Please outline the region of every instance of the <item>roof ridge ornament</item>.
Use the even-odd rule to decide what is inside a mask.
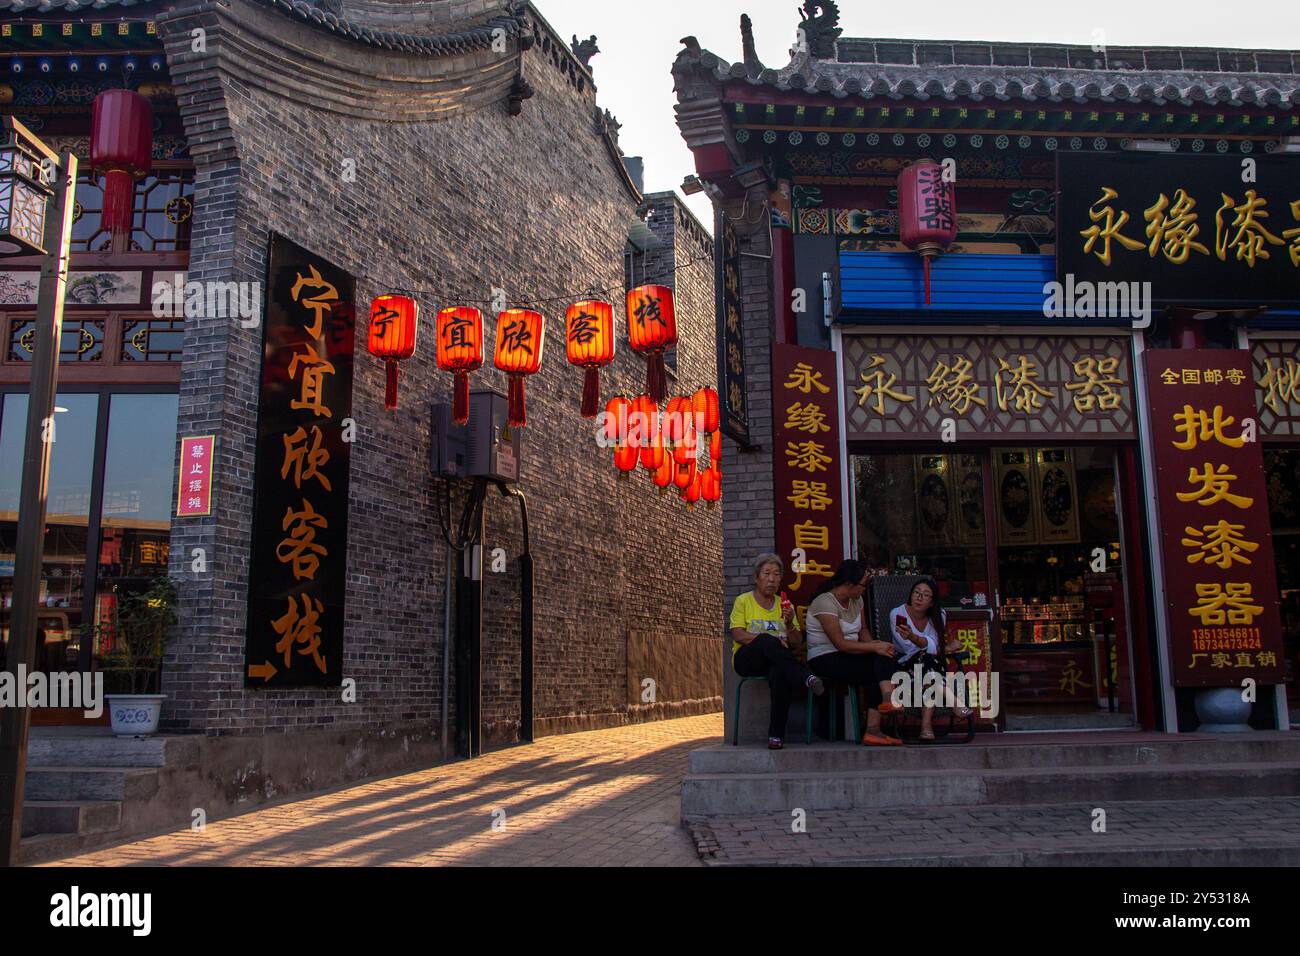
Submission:
[[[762,73],[766,68],[757,56],[751,19],[748,15],[742,13],[740,20],[740,26],[742,38],[743,60],[748,76],[755,77]]]
[[[843,31],[839,26],[840,14],[838,4],[832,0],[805,0],[799,12],[801,17],[799,49],[816,59],[834,59],[836,55],[835,44]]]
[[[571,49],[574,55],[590,73],[591,69],[590,62],[593,56],[601,52],[597,44],[597,37],[592,35],[586,40],[579,41],[578,37],[574,33],[571,44]]]

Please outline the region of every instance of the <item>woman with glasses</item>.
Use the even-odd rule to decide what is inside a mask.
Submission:
[[[890,612],[889,619],[894,630],[892,637],[898,655],[897,666],[899,670],[907,670],[920,663],[924,672],[935,671],[941,672],[945,669],[938,656],[940,643],[946,632],[946,619],[943,611],[935,601],[936,581],[927,576],[914,584],[906,602],[896,607]],[[928,742],[934,741],[933,721],[934,707],[923,707],[920,740]],[[953,640],[944,643],[946,652],[953,652],[960,649],[960,642]],[[954,713],[962,717],[970,716],[971,711],[964,707],[953,707]]]
[[[901,746],[901,740],[881,733],[881,714],[901,710],[888,700],[895,690],[890,677],[898,669],[893,658],[897,652],[893,643],[873,639],[865,622],[864,595],[872,574],[869,568],[857,560],[847,560],[815,593],[806,614],[807,657],[810,670],[824,681],[840,682],[864,688],[868,703],[867,726],[862,743],[872,746]]]

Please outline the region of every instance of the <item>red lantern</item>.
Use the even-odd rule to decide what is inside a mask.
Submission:
[[[683,397],[674,397],[669,400],[666,406],[663,427],[666,442],[674,448],[683,441],[691,419],[692,410],[690,401]]]
[[[385,360],[387,375],[385,398],[385,407],[390,410],[398,408],[399,361],[410,358],[414,354],[418,324],[418,303],[413,299],[405,296],[386,294],[377,297],[372,301],[368,339],[368,349],[371,354]]]
[[[614,456],[615,463],[620,473],[619,477],[625,479],[637,467],[639,458],[637,449],[631,445],[624,443],[616,446]]]
[[[700,499],[702,492],[702,473],[693,469],[693,474],[690,483],[685,487],[681,489],[679,493],[682,500],[686,502],[687,508],[693,510],[695,502]]]
[[[604,427],[604,434],[606,441],[617,445],[626,443],[629,432],[629,423],[632,404],[626,397],[619,395],[611,398],[606,405],[606,413]]]
[[[716,467],[720,465],[722,450],[721,432],[716,430],[710,434],[709,454],[711,464]]]
[[[926,305],[931,304],[930,277],[931,259],[952,244],[957,235],[954,183],[944,180],[943,168],[926,157],[906,168],[899,176],[898,199],[900,238],[905,245],[922,256],[924,275]]]
[[[720,412],[718,395],[715,389],[707,386],[696,391],[692,397],[692,406],[697,425],[705,434],[712,434],[718,432],[720,425]]]
[[[626,296],[629,336],[631,348],[647,356],[647,393],[657,402],[662,402],[665,390],[664,350],[678,343],[672,290],[662,285],[647,285],[630,290]]]
[[[152,107],[146,98],[130,90],[107,90],[97,95],[92,106],[92,132],[90,145],[91,167],[105,178],[100,226],[110,231],[113,236],[128,234],[132,229],[135,180],[142,178],[151,169],[153,116]]]
[[[581,413],[586,418],[596,417],[599,401],[599,369],[612,361],[615,353],[615,342],[613,330],[613,304],[597,300],[585,300],[571,305],[567,314],[567,358],[570,363],[586,370],[585,374]]]
[[[642,466],[652,471],[660,466],[664,451],[657,404],[647,395],[640,395],[632,401],[629,422],[629,443],[639,450]]]
[[[660,495],[666,494],[668,487],[675,485],[676,467],[675,462],[672,456],[664,453],[662,462],[654,472],[652,477],[654,484],[658,487]]]
[[[698,470],[696,460],[692,458],[685,464],[676,464],[673,482],[679,490],[687,488],[696,478]]]
[[[721,498],[721,474],[716,465],[702,472],[701,483],[701,495],[711,510]]]
[[[499,314],[494,361],[496,367],[509,374],[509,425],[522,427],[527,423],[524,381],[526,376],[536,373],[540,367],[544,342],[544,316],[539,312],[523,309],[509,309]]]
[[[468,421],[469,405],[469,373],[480,368],[484,361],[483,316],[477,308],[459,306],[441,309],[437,318],[437,357],[439,369],[454,372],[453,401],[453,415],[456,423],[463,425]]]

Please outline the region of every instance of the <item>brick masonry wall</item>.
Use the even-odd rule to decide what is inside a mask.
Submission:
[[[523,72],[537,92],[512,119],[503,101],[435,124],[382,124],[315,109],[241,82],[238,68],[216,72],[217,57],[228,56],[213,14],[200,11],[169,25],[169,60],[197,169],[192,280],[264,282],[268,231],[275,230],[356,275],[358,314],[349,536],[345,677],[356,679],[358,701],[344,705],[337,690],[248,690],[242,683],[260,332],[212,318],[187,322],[179,433],[219,435],[214,518],[175,523],[172,571],[185,579],[180,635],[165,663],[166,725],[174,730],[237,734],[338,730],[344,742],[359,735],[435,736],[439,713],[445,557],[440,521],[442,486],[428,475],[430,403],[450,401],[450,376],[437,371],[432,323],[437,308],[467,299],[486,300],[498,285],[519,305],[597,287],[617,303],[620,355],[603,376],[604,391],[642,389],[645,362],[626,348],[622,303],[623,245],[636,206],[594,125],[594,90],[559,72],[539,45],[523,56]],[[661,712],[632,707],[628,636],[662,636],[666,646],[713,636],[722,614],[721,509],[687,511],[678,499],[658,497],[644,472],[623,481],[577,410],[583,376],[563,359],[563,301],[545,304],[549,343],[541,372],[528,381],[529,420],[522,453],[521,486],[528,497],[535,570],[535,703],[539,734],[681,712],[684,702],[662,701]],[[517,504],[492,492],[487,503],[486,547],[506,550],[507,571],[486,576],[483,636],[483,720],[488,742],[510,742],[518,734],[518,563],[522,542]],[[383,409],[383,365],[364,351],[369,299],[390,287],[420,289],[423,324],[417,355],[403,366],[401,409]],[[712,265],[705,261],[685,277],[690,289],[678,303],[680,380],[712,381],[714,360]],[[186,36],[196,22],[210,26],[206,57],[189,56]],[[472,376],[474,387],[507,388],[504,376],[489,367]],[[653,666],[699,668],[698,657],[684,649]],[[690,704],[697,710],[717,709],[720,675],[714,693]],[[668,674],[660,685],[699,688],[698,682]],[[193,549],[204,549],[206,571],[192,571]],[[356,161],[356,182],[343,181],[344,160]],[[458,523],[463,490],[452,493],[452,522]]]

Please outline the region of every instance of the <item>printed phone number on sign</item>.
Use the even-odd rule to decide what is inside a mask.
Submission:
[[[1192,631],[1193,649],[1200,651],[1211,650],[1262,649],[1262,636],[1259,628],[1238,628],[1232,629],[1210,628],[1194,628]]]

